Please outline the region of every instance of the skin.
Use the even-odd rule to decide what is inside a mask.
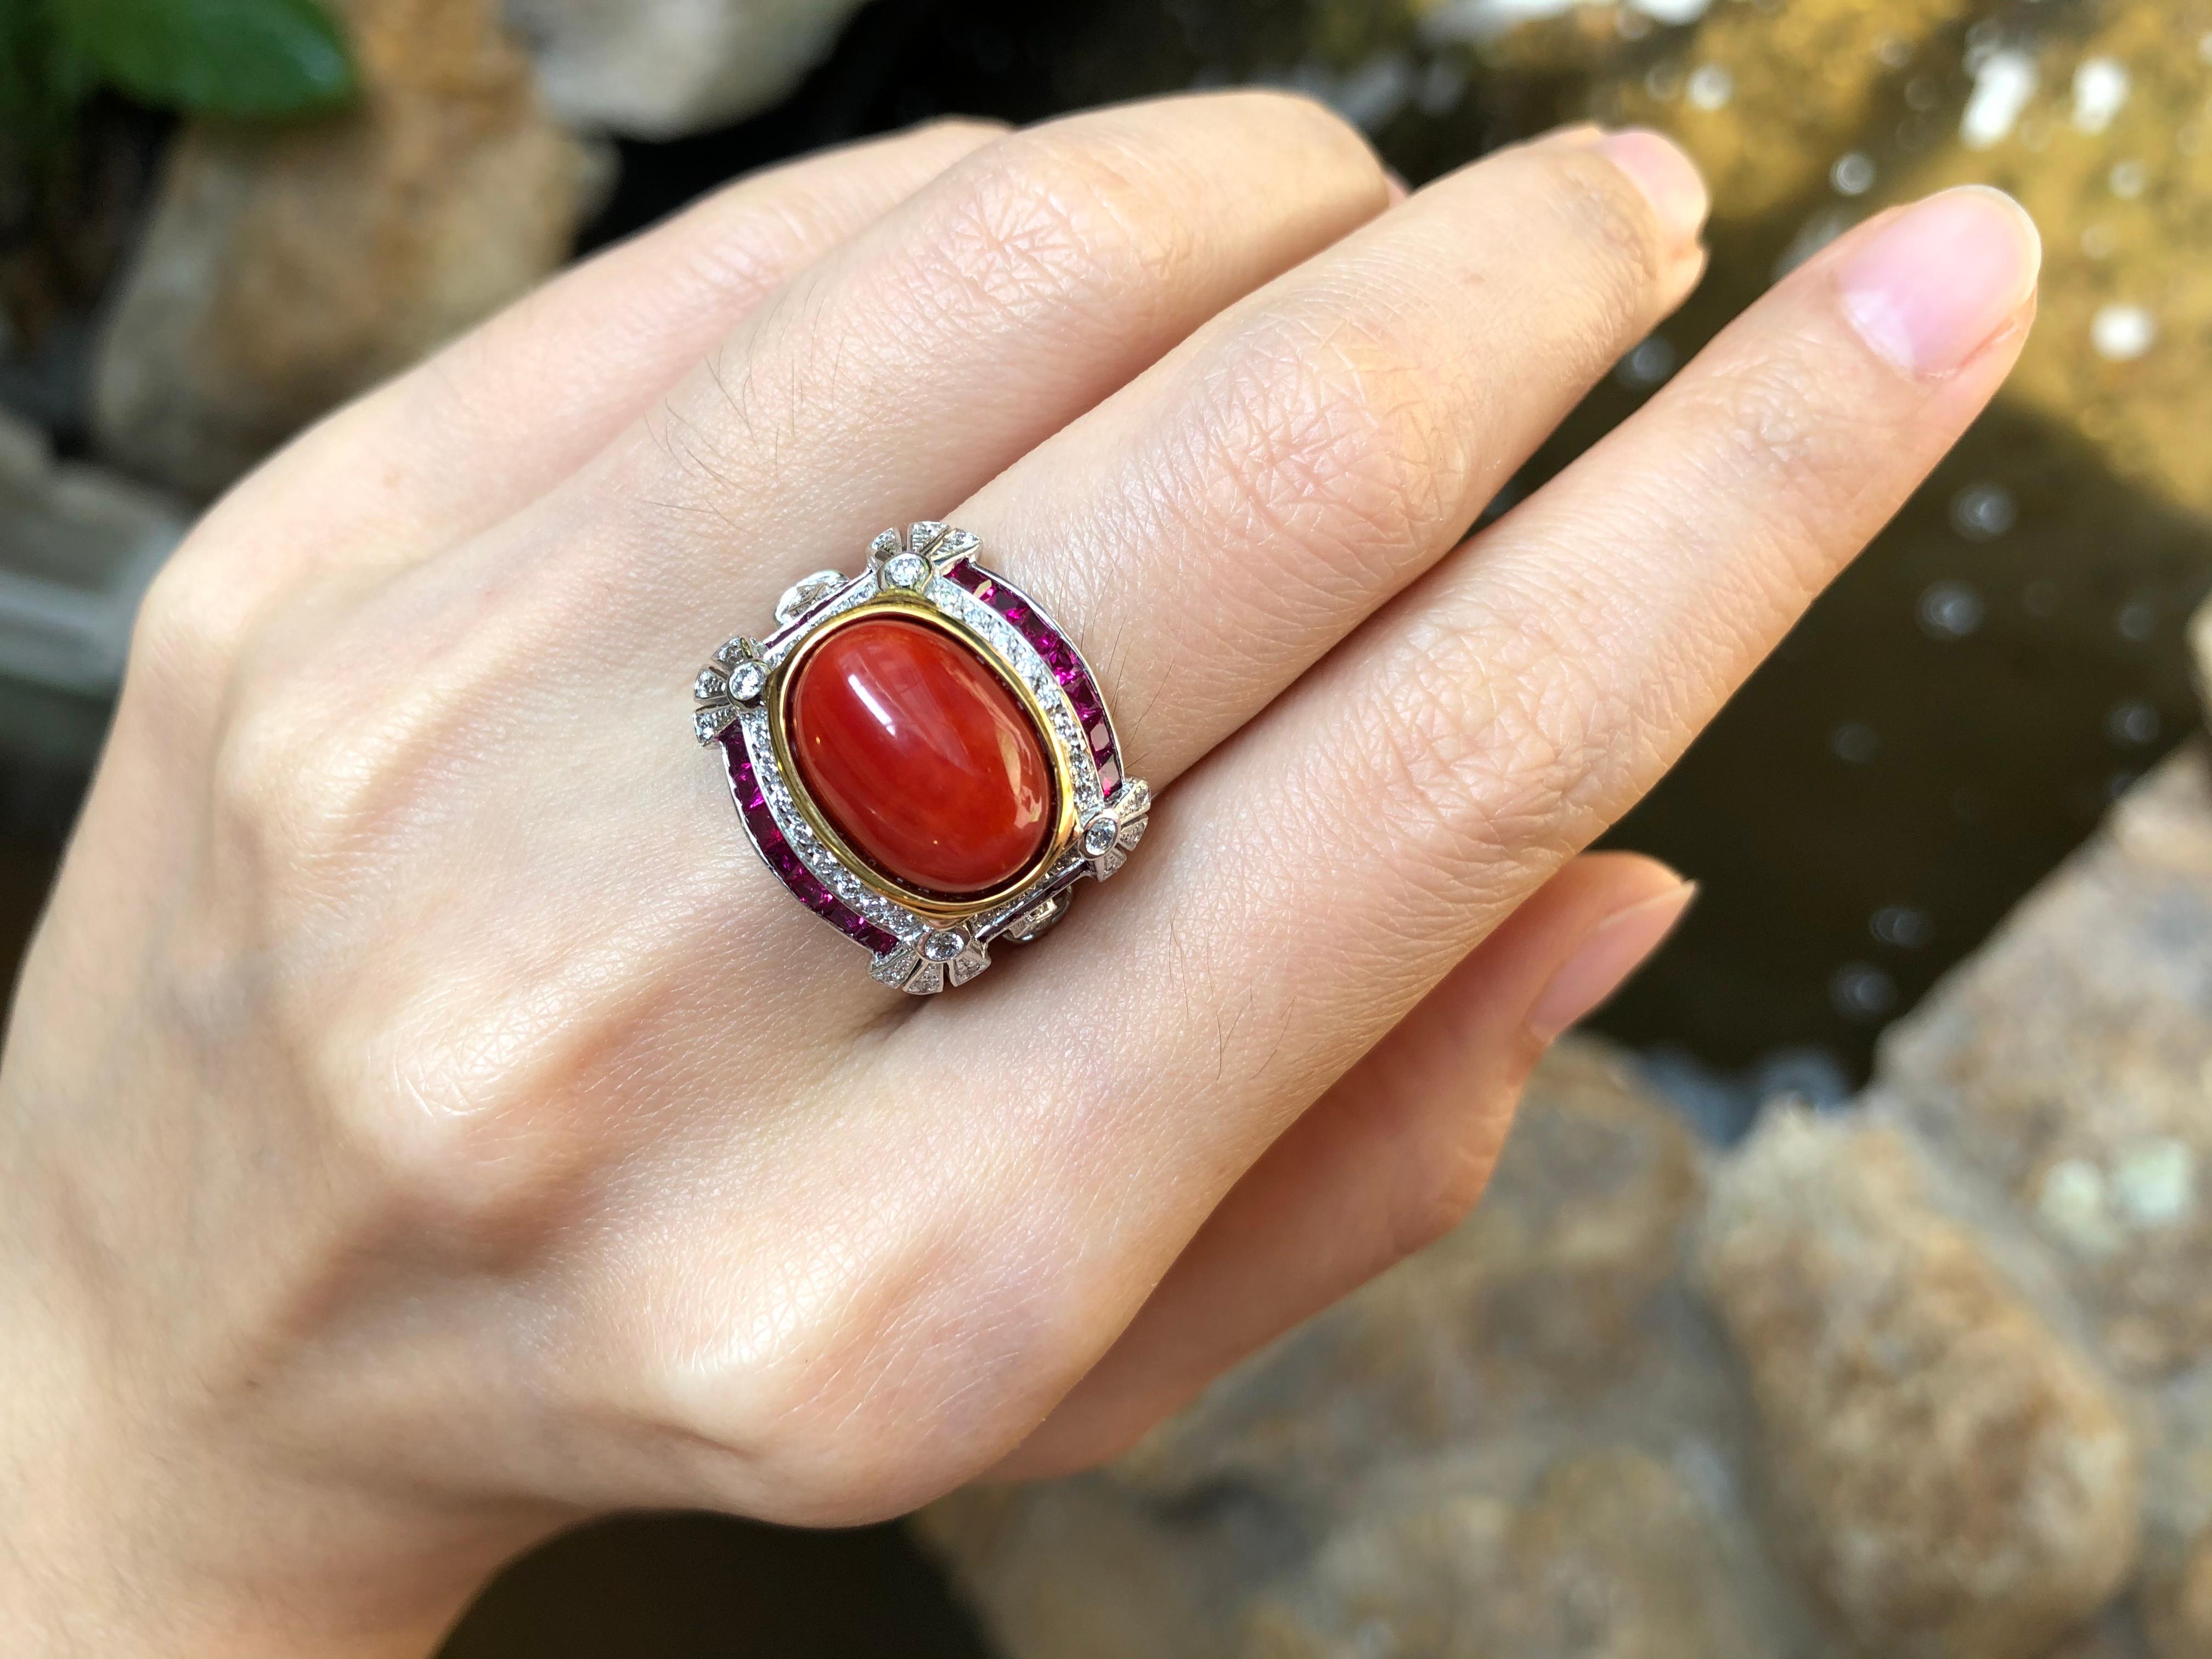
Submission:
[[[1,1595],[26,1654],[422,1655],[499,1562],[562,1524],[618,1506],[701,1505],[806,1524],[889,1516],[976,1477],[1048,1474],[1109,1456],[1240,1357],[1455,1223],[1480,1194],[1528,1066],[1665,934],[1689,890],[1650,860],[1580,850],[1650,786],[1821,586],[1899,504],[2002,380],[2032,313],[2033,266],[1936,373],[1882,355],[1844,284],[1867,229],[1794,274],[1601,448],[1472,540],[1463,532],[1555,422],[1696,283],[1700,187],[1662,140],[1576,131],[1496,155],[1404,199],[1351,128],[1297,99],[1240,92],[1089,113],[1022,134],[943,125],[760,176],[577,270],[302,438],[211,513],[149,598],[110,747],[23,980],[0,1073]],[[1162,793],[1146,847],[1049,939],[933,1002],[890,994],[759,867],[686,726],[696,663],[801,574],[920,516],[950,518],[1073,627],[1116,701],[1131,768]]]

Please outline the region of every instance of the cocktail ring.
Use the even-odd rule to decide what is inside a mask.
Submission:
[[[975,536],[937,522],[878,535],[859,576],[820,571],[787,590],[775,609],[776,630],[763,639],[731,638],[695,682],[695,731],[702,745],[720,745],[741,821],[762,859],[799,902],[872,954],[874,978],[917,995],[965,983],[988,968],[994,943],[1034,941],[1067,913],[1076,881],[1111,878],[1146,832],[1151,799],[1146,783],[1123,777],[1116,733],[1094,676],[1073,643],[1031,599],[975,561]]]

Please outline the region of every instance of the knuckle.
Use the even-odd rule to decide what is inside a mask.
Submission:
[[[1348,163],[1354,171],[1371,173],[1376,185],[1383,182],[1382,167],[1371,143],[1352,121],[1316,97],[1291,89],[1261,88],[1216,94],[1232,107],[1238,124],[1253,126],[1263,125],[1277,129],[1277,142],[1306,147]]]
[[[1547,173],[1546,201],[1590,267],[1587,298],[1595,309],[1589,326],[1608,345],[1640,336],[1645,330],[1672,264],[1653,208],[1640,191],[1613,164],[1590,151],[1543,151]]]
[[[385,1048],[377,1034],[320,1025],[295,1041],[331,1127],[349,1152],[346,1164],[384,1219],[383,1236],[432,1236],[471,1261],[521,1260],[584,1203],[592,1160],[589,1139],[565,1127],[534,1101],[518,1100],[513,1088],[490,1090],[473,1102],[476,1110],[457,1111],[446,1091],[428,1089],[406,1066],[364,1066],[363,1057]]]
[[[148,589],[132,627],[128,663],[132,678],[149,685],[166,702],[182,697],[204,698],[210,687],[224,682],[240,650],[251,613],[240,584],[224,580],[187,545],[169,561]]]
[[[1155,284],[1171,282],[1190,265],[1198,252],[1198,228],[1171,191],[1161,189],[1157,161],[1065,128],[1047,128],[1009,140],[979,157],[964,189],[954,195],[946,222],[927,240],[919,271],[930,294],[964,315],[970,304],[1017,318],[1030,315],[1047,300],[1076,297],[1111,283],[1118,293],[1133,272]]]
[[[1199,497],[1221,499],[1230,532],[1279,551],[1285,579],[1323,592],[1334,602],[1370,595],[1420,556],[1440,530],[1456,533],[1455,505],[1469,487],[1474,464],[1451,397],[1441,395],[1404,323],[1393,317],[1307,316],[1291,311],[1261,322],[1237,347],[1237,356],[1203,406],[1200,465],[1214,486]]]
[[[1486,886],[1516,880],[1521,866],[1583,840],[1595,826],[1591,790],[1606,733],[1619,728],[1619,715],[1587,667],[1596,646],[1572,627],[1539,611],[1533,616],[1516,611],[1510,629],[1484,619],[1434,616],[1408,631],[1397,672],[1389,685],[1373,753],[1383,773],[1375,797],[1388,804],[1395,836],[1442,874]]]

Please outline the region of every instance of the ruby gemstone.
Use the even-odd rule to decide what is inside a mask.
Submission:
[[[791,694],[791,745],[795,769],[814,803],[848,845],[890,878],[912,889],[950,897],[967,897],[1002,886],[1035,863],[1050,830],[1054,782],[1042,738],[1016,694],[969,647],[936,628],[897,617],[873,617],[830,633],[804,661]]]

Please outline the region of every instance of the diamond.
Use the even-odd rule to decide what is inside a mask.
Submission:
[[[1084,832],[1082,845],[1086,856],[1096,859],[1103,857],[1115,848],[1120,831],[1120,827],[1112,815],[1103,815],[1092,821]]]
[[[720,699],[727,690],[727,684],[718,672],[710,669],[702,672],[695,683],[695,697],[702,702]]]
[[[966,949],[967,942],[963,934],[955,929],[932,933],[922,944],[922,953],[930,961],[940,963],[949,962],[959,957]]]
[[[740,702],[750,703],[757,702],[766,688],[769,671],[758,661],[747,661],[738,665],[732,672],[728,684],[729,694]]]
[[[774,613],[779,624],[790,623],[845,584],[845,577],[836,570],[821,570],[808,576],[786,591],[778,602]]]
[[[910,589],[919,587],[928,577],[930,567],[926,560],[914,554],[902,554],[888,562],[884,570],[885,578],[894,586]]]

